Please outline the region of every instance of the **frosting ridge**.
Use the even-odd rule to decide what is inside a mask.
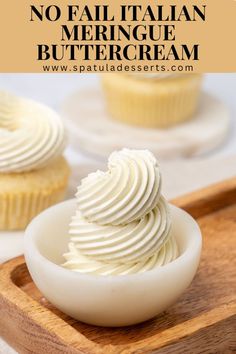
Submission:
[[[64,151],[66,139],[64,126],[59,117],[54,111],[47,107],[36,102],[27,99],[19,98],[4,92],[0,92],[0,173],[22,172],[41,168],[60,155]]]
[[[92,222],[96,222],[100,224],[111,224],[115,225],[126,224],[138,219],[145,215],[154,208],[160,196],[161,184],[161,178],[158,165],[156,159],[149,151],[143,150],[132,150],[125,149],[111,154],[108,161],[108,171],[104,172],[98,171],[89,175],[87,178],[83,179],[79,187],[76,195],[78,208],[81,212],[83,216]]]
[[[178,253],[177,245],[171,234],[171,220],[168,203],[161,194],[161,178],[158,164],[153,154],[146,150],[132,150],[124,149],[110,155],[107,172],[98,171],[89,175],[83,180],[78,188],[76,213],[71,220],[69,231],[70,238],[69,251],[63,255],[66,260],[63,266],[69,269],[85,273],[91,273],[103,275],[109,275],[140,273],[165,264],[175,259]]]
[[[71,241],[75,243],[77,247],[83,255],[106,262],[116,263],[118,262],[133,263],[137,262],[141,259],[147,259],[159,250],[159,249],[165,242],[169,232],[170,224],[169,212],[167,204],[162,197],[157,206],[150,212],[140,219],[124,225],[100,225],[96,223],[88,223],[86,219],[83,218],[80,212],[77,212],[70,225],[70,231]]]

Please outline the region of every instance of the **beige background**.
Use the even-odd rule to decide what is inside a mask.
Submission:
[[[30,4],[38,4],[51,5],[52,1],[28,0],[21,0],[19,1],[1,1],[0,10],[0,25],[1,47],[0,72],[42,72],[42,64],[55,64],[55,62],[37,62],[36,58],[37,54],[36,43],[43,43],[47,44],[54,43],[61,44],[60,40],[61,34],[60,25],[66,23],[66,13],[65,9],[67,4],[92,5],[101,3],[96,0],[76,1],[54,0],[53,4],[61,6],[63,16],[56,22],[30,22]],[[232,72],[236,71],[236,48],[235,44],[236,22],[236,1],[232,0],[201,0],[195,1],[189,0],[186,6],[207,4],[206,16],[207,18],[206,22],[176,22],[176,38],[175,45],[184,44],[200,44],[200,58],[199,62],[179,62],[176,64],[193,64],[196,72]],[[108,2],[111,8],[111,12],[117,12],[120,4],[134,4],[133,1],[115,0]],[[156,5],[157,1],[150,1],[142,0],[134,3],[141,4],[144,6],[149,4]],[[187,1],[179,0],[175,0],[176,6],[181,6]],[[173,0],[164,0],[163,5],[173,4]],[[163,62],[149,62],[149,64],[163,64]],[[72,64],[65,61],[56,64]],[[106,62],[96,62],[96,64],[103,64]],[[93,60],[90,62],[85,64],[94,64]],[[118,66],[118,62],[114,63],[108,62]],[[169,61],[168,65],[174,64]],[[135,64],[135,62],[129,63],[126,64]],[[74,61],[73,64],[79,64]]]

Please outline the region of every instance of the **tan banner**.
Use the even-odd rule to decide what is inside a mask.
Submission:
[[[149,1],[128,1],[116,0],[105,3],[97,0],[75,1],[56,0],[52,1],[28,0],[2,1],[0,7],[0,22],[1,44],[0,72],[110,72],[115,71],[138,72],[190,72],[236,72],[236,47],[235,43],[236,25],[236,0],[190,0],[186,2],[181,0]]]

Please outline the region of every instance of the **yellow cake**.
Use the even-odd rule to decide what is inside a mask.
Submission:
[[[115,74],[104,74],[101,78],[106,100],[107,109],[113,119],[126,123],[147,127],[166,128],[185,121],[192,118],[197,108],[202,76],[198,74],[138,74],[130,75],[113,73]]]
[[[0,174],[0,230],[11,230],[24,229],[32,218],[46,208],[54,204],[63,199],[70,171],[69,167],[66,161],[62,156],[45,167],[34,171],[12,174]]]
[[[17,230],[24,229],[34,216],[35,216],[44,209],[59,201],[63,198],[67,185],[70,169],[65,159],[62,155],[66,142],[64,126],[56,113],[47,107],[30,100],[15,97],[5,93],[0,92],[0,230]]]

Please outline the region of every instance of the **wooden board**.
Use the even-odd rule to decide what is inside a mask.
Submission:
[[[203,252],[199,270],[192,284],[181,297],[178,302],[162,314],[147,322],[135,326],[114,329],[108,328],[101,328],[80,323],[57,310],[42,296],[33,283],[27,270],[23,257],[19,257],[4,264],[0,270],[0,333],[19,353],[50,354],[78,354],[82,353],[97,354],[132,354],[151,353],[164,354],[169,353],[178,354],[219,353],[226,354],[236,352],[236,282],[235,275],[236,263],[235,245],[236,235],[236,178],[174,200],[174,203],[190,212],[198,221],[203,233]]]
[[[230,114],[227,106],[217,98],[213,97],[203,91],[200,101],[198,110],[191,120],[182,123],[167,129],[150,129],[122,123],[111,118],[106,111],[105,102],[102,91],[99,87],[88,86],[68,97],[62,108],[62,114],[65,118],[65,123],[70,134],[70,143],[76,150],[80,149],[90,154],[107,159],[107,157],[112,151],[120,149],[124,147],[138,149],[148,149],[154,153],[160,159],[164,160],[179,157],[188,157],[200,155],[214,149],[223,143],[229,131],[230,123]]]

